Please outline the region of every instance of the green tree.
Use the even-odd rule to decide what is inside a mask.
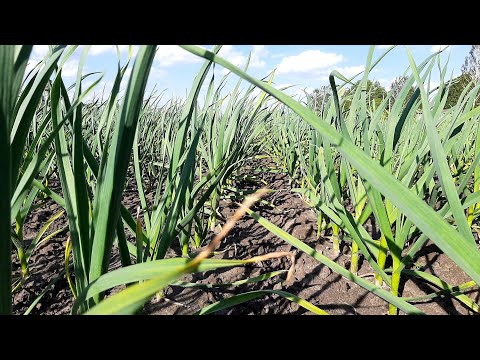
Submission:
[[[377,81],[372,82],[371,80],[368,80],[366,85],[367,99],[375,104],[375,107],[378,107],[387,95],[387,92],[383,86]],[[357,81],[351,88],[347,89],[344,95],[344,109],[349,111],[352,99],[357,89],[360,84],[360,81]]]
[[[392,95],[389,106],[388,105],[389,110],[393,106],[405,84],[408,78],[405,76],[400,76],[396,78],[395,78],[391,86],[390,93],[392,93]],[[413,94],[415,89],[411,87],[408,92],[406,98],[404,102],[404,106],[406,105]]]
[[[472,45],[471,49],[468,56],[466,58],[463,66],[462,67],[462,74],[468,74],[472,80],[477,84],[480,79],[480,45]]]
[[[464,63],[461,69],[462,70],[462,74],[456,78],[448,82],[446,86],[449,86],[449,91],[447,99],[445,106],[446,109],[453,107],[457,103],[462,92],[469,83],[473,80],[473,83],[476,84],[480,81],[480,45],[472,45],[471,49],[469,53],[465,59]]]
[[[331,97],[331,90],[329,86],[322,86],[319,88],[314,90],[312,94],[310,94],[309,98],[309,102],[312,109],[317,113],[322,113],[325,109],[328,102]]]
[[[462,74],[448,83],[449,91],[445,105],[446,109],[450,108],[456,105],[463,90],[469,84],[472,79],[470,73],[462,73]]]

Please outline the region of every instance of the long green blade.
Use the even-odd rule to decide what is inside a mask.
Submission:
[[[302,299],[295,295],[284,291],[276,290],[260,290],[256,291],[253,291],[233,296],[227,299],[225,299],[209,305],[201,309],[196,315],[206,315],[244,303],[266,295],[274,294],[279,295],[291,301],[296,303],[302,307],[318,315],[328,315],[328,313],[307,301]]]
[[[105,299],[86,313],[87,315],[100,314],[133,314],[146,301],[152,296],[160,291],[166,286],[172,283],[185,274],[224,267],[244,265],[253,261],[249,260],[230,260],[208,259],[203,260],[197,266],[193,267],[189,264],[191,259],[178,258],[174,259],[164,259],[148,263],[142,263],[118,270],[115,276],[111,276],[113,273],[102,275],[110,280],[103,282],[102,287],[109,286],[120,280],[125,282],[124,276],[129,276],[129,280],[136,279],[150,279],[143,282],[133,285],[122,291],[110,297]],[[164,264],[169,264],[167,268],[163,267]],[[98,288],[91,293],[99,292]],[[138,268],[142,271],[137,272]]]
[[[10,210],[11,182],[10,132],[9,127],[11,120],[11,115],[16,94],[13,93],[14,68],[14,46],[0,46],[0,87],[0,151],[2,155],[0,157],[0,164],[3,174],[0,178],[0,197],[3,199],[0,202],[0,315],[6,315],[11,314],[11,293],[12,289],[11,284],[11,223]]]
[[[120,115],[115,125],[116,126],[111,145],[107,157],[100,167],[97,184],[93,214],[94,229],[89,280],[91,282],[98,278],[101,274],[107,271],[117,224],[119,218],[122,195],[126,177],[127,169],[130,158],[137,122],[143,102],[143,97],[149,74],[155,54],[156,46],[141,46],[138,52],[128,84]]]
[[[72,313],[76,313],[79,306],[82,302],[104,291],[123,284],[128,284],[145,280],[149,280],[153,278],[169,272],[175,271],[175,269],[184,267],[192,260],[185,258],[172,258],[152,261],[141,263],[118,269],[105,274],[100,277],[86,288],[83,293],[79,294],[75,303],[72,309]],[[202,272],[219,268],[243,265],[250,262],[243,260],[206,259],[200,263],[197,270]]]

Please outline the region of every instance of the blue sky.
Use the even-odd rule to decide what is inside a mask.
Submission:
[[[364,69],[369,49],[369,45],[224,45],[219,55],[237,65],[243,66],[251,50],[252,56],[248,73],[258,78],[263,78],[276,68],[274,82],[276,87],[296,85],[287,91],[291,94],[301,94],[303,89],[310,91],[328,83],[328,74],[335,69],[348,78]],[[147,93],[156,85],[156,89],[165,91],[164,98],[185,96],[202,64],[203,60],[174,45],[160,45],[150,75]],[[102,81],[94,92],[98,94],[105,87],[108,91],[112,86],[117,67],[117,51],[115,45],[93,45],[90,50],[83,73],[98,71],[104,73]],[[405,46],[399,46],[391,51],[372,72],[370,78],[378,81],[388,89],[393,79],[402,74],[409,64]],[[461,67],[471,47],[470,45],[452,45],[440,55],[443,64],[450,55],[448,76],[453,73],[454,77],[461,73]],[[408,46],[418,64],[427,57],[447,45],[415,45]],[[64,65],[63,76],[67,83],[74,81],[81,51],[81,46]],[[31,66],[43,57],[49,49],[47,45],[35,45],[31,59]],[[125,64],[129,47],[125,45],[120,45],[121,61]],[[217,83],[226,72],[222,67],[217,65],[215,71]],[[388,46],[379,44],[375,51],[375,58],[382,54]],[[226,91],[235,85],[237,78],[232,73]],[[437,84],[439,80],[437,69],[432,76],[432,83]],[[85,85],[89,85],[94,78],[85,80]],[[134,54],[139,47],[133,45]],[[212,46],[203,46],[210,49]],[[127,84],[124,80],[123,87]]]

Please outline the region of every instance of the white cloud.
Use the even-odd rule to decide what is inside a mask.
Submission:
[[[348,78],[358,74],[359,73],[365,70],[365,69],[364,65],[358,65],[356,66],[348,66],[339,68],[335,68],[339,73]]]
[[[75,77],[77,73],[79,64],[79,61],[77,60],[71,59],[73,60],[69,60],[63,65],[62,70],[62,76],[66,78]]]
[[[176,45],[160,45],[155,56],[155,60],[158,62],[160,67],[166,67],[178,64],[197,63],[201,61],[201,58],[183,49]]]
[[[243,69],[244,65],[245,65],[248,57],[238,50],[232,45],[224,45],[218,54],[221,57],[230,62],[234,65]],[[254,55],[253,51],[249,67],[261,67],[265,65],[260,59],[261,53],[265,51],[261,45],[260,48],[257,48],[254,59]],[[230,71],[227,69],[223,67],[220,73],[222,77]]]
[[[109,52],[114,52],[115,50],[115,46],[113,45],[92,45],[89,51],[92,56],[98,55]]]
[[[224,45],[221,50],[220,49],[219,55],[236,66],[240,67],[246,63],[246,61],[247,57],[239,51],[232,45]]]
[[[322,82],[328,82],[329,80],[329,76],[332,71],[335,70],[345,77],[350,78],[356,75],[365,70],[365,69],[364,65],[356,65],[356,66],[334,67],[332,67],[328,69],[323,70],[320,74],[322,75],[317,78]],[[355,81],[359,79],[359,77],[357,77]]]
[[[434,53],[442,50],[445,49],[445,48],[450,46],[449,50],[450,48],[451,50],[451,46],[449,45],[434,45],[430,48],[430,52]]]
[[[106,53],[111,53],[116,54],[117,48],[116,50],[116,45],[92,45],[89,51],[90,55],[94,56]],[[118,50],[119,48],[120,53],[128,53],[129,47],[129,45],[118,45]],[[138,46],[134,45],[133,48],[133,56],[134,54],[135,56],[138,51]]]
[[[47,45],[34,45],[32,53],[32,59],[34,60],[41,61],[47,54],[49,50],[49,46]]]
[[[255,68],[262,68],[267,64],[261,59],[265,57],[269,54],[269,52],[264,45],[254,45],[252,49],[252,53],[250,63],[250,67]]]
[[[387,49],[391,47],[392,46],[394,45],[377,45],[377,48],[380,49]]]
[[[244,53],[233,45],[223,45],[218,55],[224,59],[230,62],[234,65],[243,69],[248,58],[248,54]],[[264,59],[269,53],[269,52],[265,45],[253,45],[249,66],[249,69],[254,68],[262,68],[266,66]],[[179,62],[188,63],[201,61],[202,59],[193,55],[178,47],[164,49],[167,51],[175,54],[169,56],[176,59],[175,63]],[[229,70],[218,65],[215,69],[215,76],[221,77],[229,73]],[[162,66],[168,66],[172,64],[168,61]],[[189,57],[185,57],[185,53]],[[185,58],[180,58],[180,55]]]
[[[388,91],[391,89],[391,86],[395,78],[391,79],[381,78],[377,80],[380,84],[382,86]]]
[[[334,65],[344,60],[344,56],[340,54],[323,52],[319,50],[308,50],[296,55],[284,57],[277,67],[277,71],[279,74],[292,73],[318,72],[324,69]]]

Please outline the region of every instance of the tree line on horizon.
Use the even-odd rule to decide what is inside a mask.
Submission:
[[[466,86],[472,82],[475,86],[480,80],[480,45],[473,45],[461,68],[462,74],[448,82],[449,89],[445,109],[449,109],[457,103],[459,97]],[[392,105],[407,80],[407,76],[399,76],[392,82],[389,92],[377,81],[368,80],[366,92],[370,94],[370,99],[374,102],[375,107],[379,106],[388,93],[393,91],[391,105],[387,106],[387,110]],[[331,96],[331,91],[330,86],[326,85],[314,90],[311,95],[311,100],[316,111],[322,111],[323,107],[328,101]],[[345,90],[344,96],[346,99],[343,106],[347,111],[350,106],[352,100],[347,96],[354,93],[359,85],[360,80]],[[407,102],[411,95],[413,95],[414,89],[412,88],[407,96]]]

